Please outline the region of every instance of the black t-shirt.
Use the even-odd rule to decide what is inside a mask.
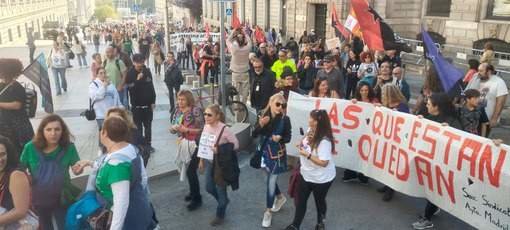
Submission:
[[[3,90],[9,85],[4,83],[0,83],[0,92],[4,92],[0,95],[0,102],[19,102],[24,104],[26,97],[25,90],[23,86],[18,82],[14,81],[5,91]],[[0,109],[0,123],[12,121],[14,118],[23,118],[27,116],[23,106],[18,110],[12,110]]]

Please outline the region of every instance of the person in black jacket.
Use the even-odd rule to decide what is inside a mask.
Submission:
[[[154,149],[151,145],[151,125],[153,118],[153,113],[155,106],[156,96],[151,71],[144,65],[145,59],[144,54],[135,54],[133,57],[134,66],[128,70],[126,78],[126,83],[131,101],[133,119],[138,129],[139,134],[141,134],[143,129],[145,143],[150,150],[150,152],[154,152]]]
[[[251,87],[250,98],[251,106],[256,109],[257,113],[264,109],[268,103],[269,99],[271,96],[275,89],[275,84],[276,80],[274,72],[268,69],[264,68],[263,62],[259,59],[253,59],[253,71],[250,71],[250,83]]]
[[[175,107],[174,96],[176,97],[177,93],[178,93],[183,82],[183,78],[181,70],[180,70],[178,65],[176,62],[174,53],[171,50],[167,55],[167,59],[165,63],[165,76],[164,81],[169,91],[170,109],[170,113],[171,113],[175,111]]]
[[[446,126],[450,126],[457,129],[462,130],[460,121],[456,115],[455,108],[450,97],[445,93],[433,93],[429,98],[426,105],[428,113],[424,116],[419,114],[419,118],[423,118],[437,122],[442,124]],[[424,214],[419,220],[412,224],[414,229],[422,229],[431,228],[435,226],[431,221],[432,216],[436,214],[439,210],[439,208],[431,202],[427,200],[427,204],[425,208]]]
[[[266,208],[263,217],[262,226],[266,228],[271,226],[272,218],[272,212],[278,212],[287,200],[279,188],[277,181],[279,175],[287,171],[287,155],[285,145],[291,141],[291,123],[289,117],[284,114],[288,104],[282,94],[274,94],[260,116],[253,131],[253,137],[259,137],[259,143],[257,147],[257,151],[261,156],[261,164],[254,166],[262,169],[266,172],[267,176],[266,203]]]
[[[316,68],[311,54],[306,54],[303,59],[304,60],[304,64],[299,66],[298,71],[299,87],[308,94],[310,90],[312,90],[313,89],[316,76],[318,69]]]

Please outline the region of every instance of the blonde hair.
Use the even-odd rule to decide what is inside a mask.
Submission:
[[[206,109],[206,110],[210,110],[212,112],[216,115],[219,115],[219,120],[224,123],[225,123],[225,116],[219,105],[215,104],[211,104],[213,105],[209,105]]]
[[[106,119],[109,117],[114,116],[119,117],[125,121],[130,129],[134,129],[137,128],[135,124],[134,123],[132,116],[128,113],[128,111],[122,108],[112,108],[108,110],[106,114]],[[112,115],[112,113],[119,114],[117,115]]]
[[[397,86],[392,84],[385,84],[381,89],[381,101],[382,105],[386,107],[390,107],[390,104],[396,102],[403,103],[407,102],[405,97]]]
[[[263,114],[267,114],[271,112],[271,104],[278,100],[284,102],[286,102],[286,100],[282,93],[277,93],[270,97],[270,98],[268,103],[263,111],[262,115]]]

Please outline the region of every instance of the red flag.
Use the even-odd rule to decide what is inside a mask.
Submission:
[[[363,39],[366,45],[372,50],[380,51],[384,51],[384,45],[382,36],[381,31],[380,23],[380,19],[376,19],[369,6],[368,2],[365,0],[352,0],[351,3],[356,15],[359,24],[362,31]]]
[[[241,24],[239,18],[237,14],[237,4],[233,3],[233,11],[232,13],[231,24],[234,30],[241,27]]]
[[[264,43],[265,41],[265,34],[263,30],[258,26],[256,26],[255,35],[256,40],[260,45],[260,43]]]
[[[348,39],[350,34],[350,32],[342,25],[338,19],[336,10],[335,3],[332,3],[332,9],[331,7],[332,15],[332,25],[335,29],[335,33],[339,38],[339,34],[340,35],[344,37],[344,39]]]

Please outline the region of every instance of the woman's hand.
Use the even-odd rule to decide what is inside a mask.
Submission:
[[[494,139],[492,140],[495,146],[499,147],[503,142],[503,140],[501,139]]]
[[[357,99],[353,99],[350,101],[354,104],[358,103],[357,102]]]
[[[305,149],[302,147],[299,148],[299,154],[302,156],[307,157],[311,154],[309,153],[306,151],[305,150]]]
[[[84,170],[85,165],[81,165],[80,162],[75,163],[72,167],[71,165],[71,168],[72,170],[75,175],[79,175],[83,173],[83,168]]]
[[[280,135],[274,135],[273,134],[272,139],[274,142],[279,142],[282,138],[282,136]]]
[[[270,117],[268,116],[263,116],[265,117],[261,117],[259,120],[259,123],[260,127],[263,127],[269,123]]]

